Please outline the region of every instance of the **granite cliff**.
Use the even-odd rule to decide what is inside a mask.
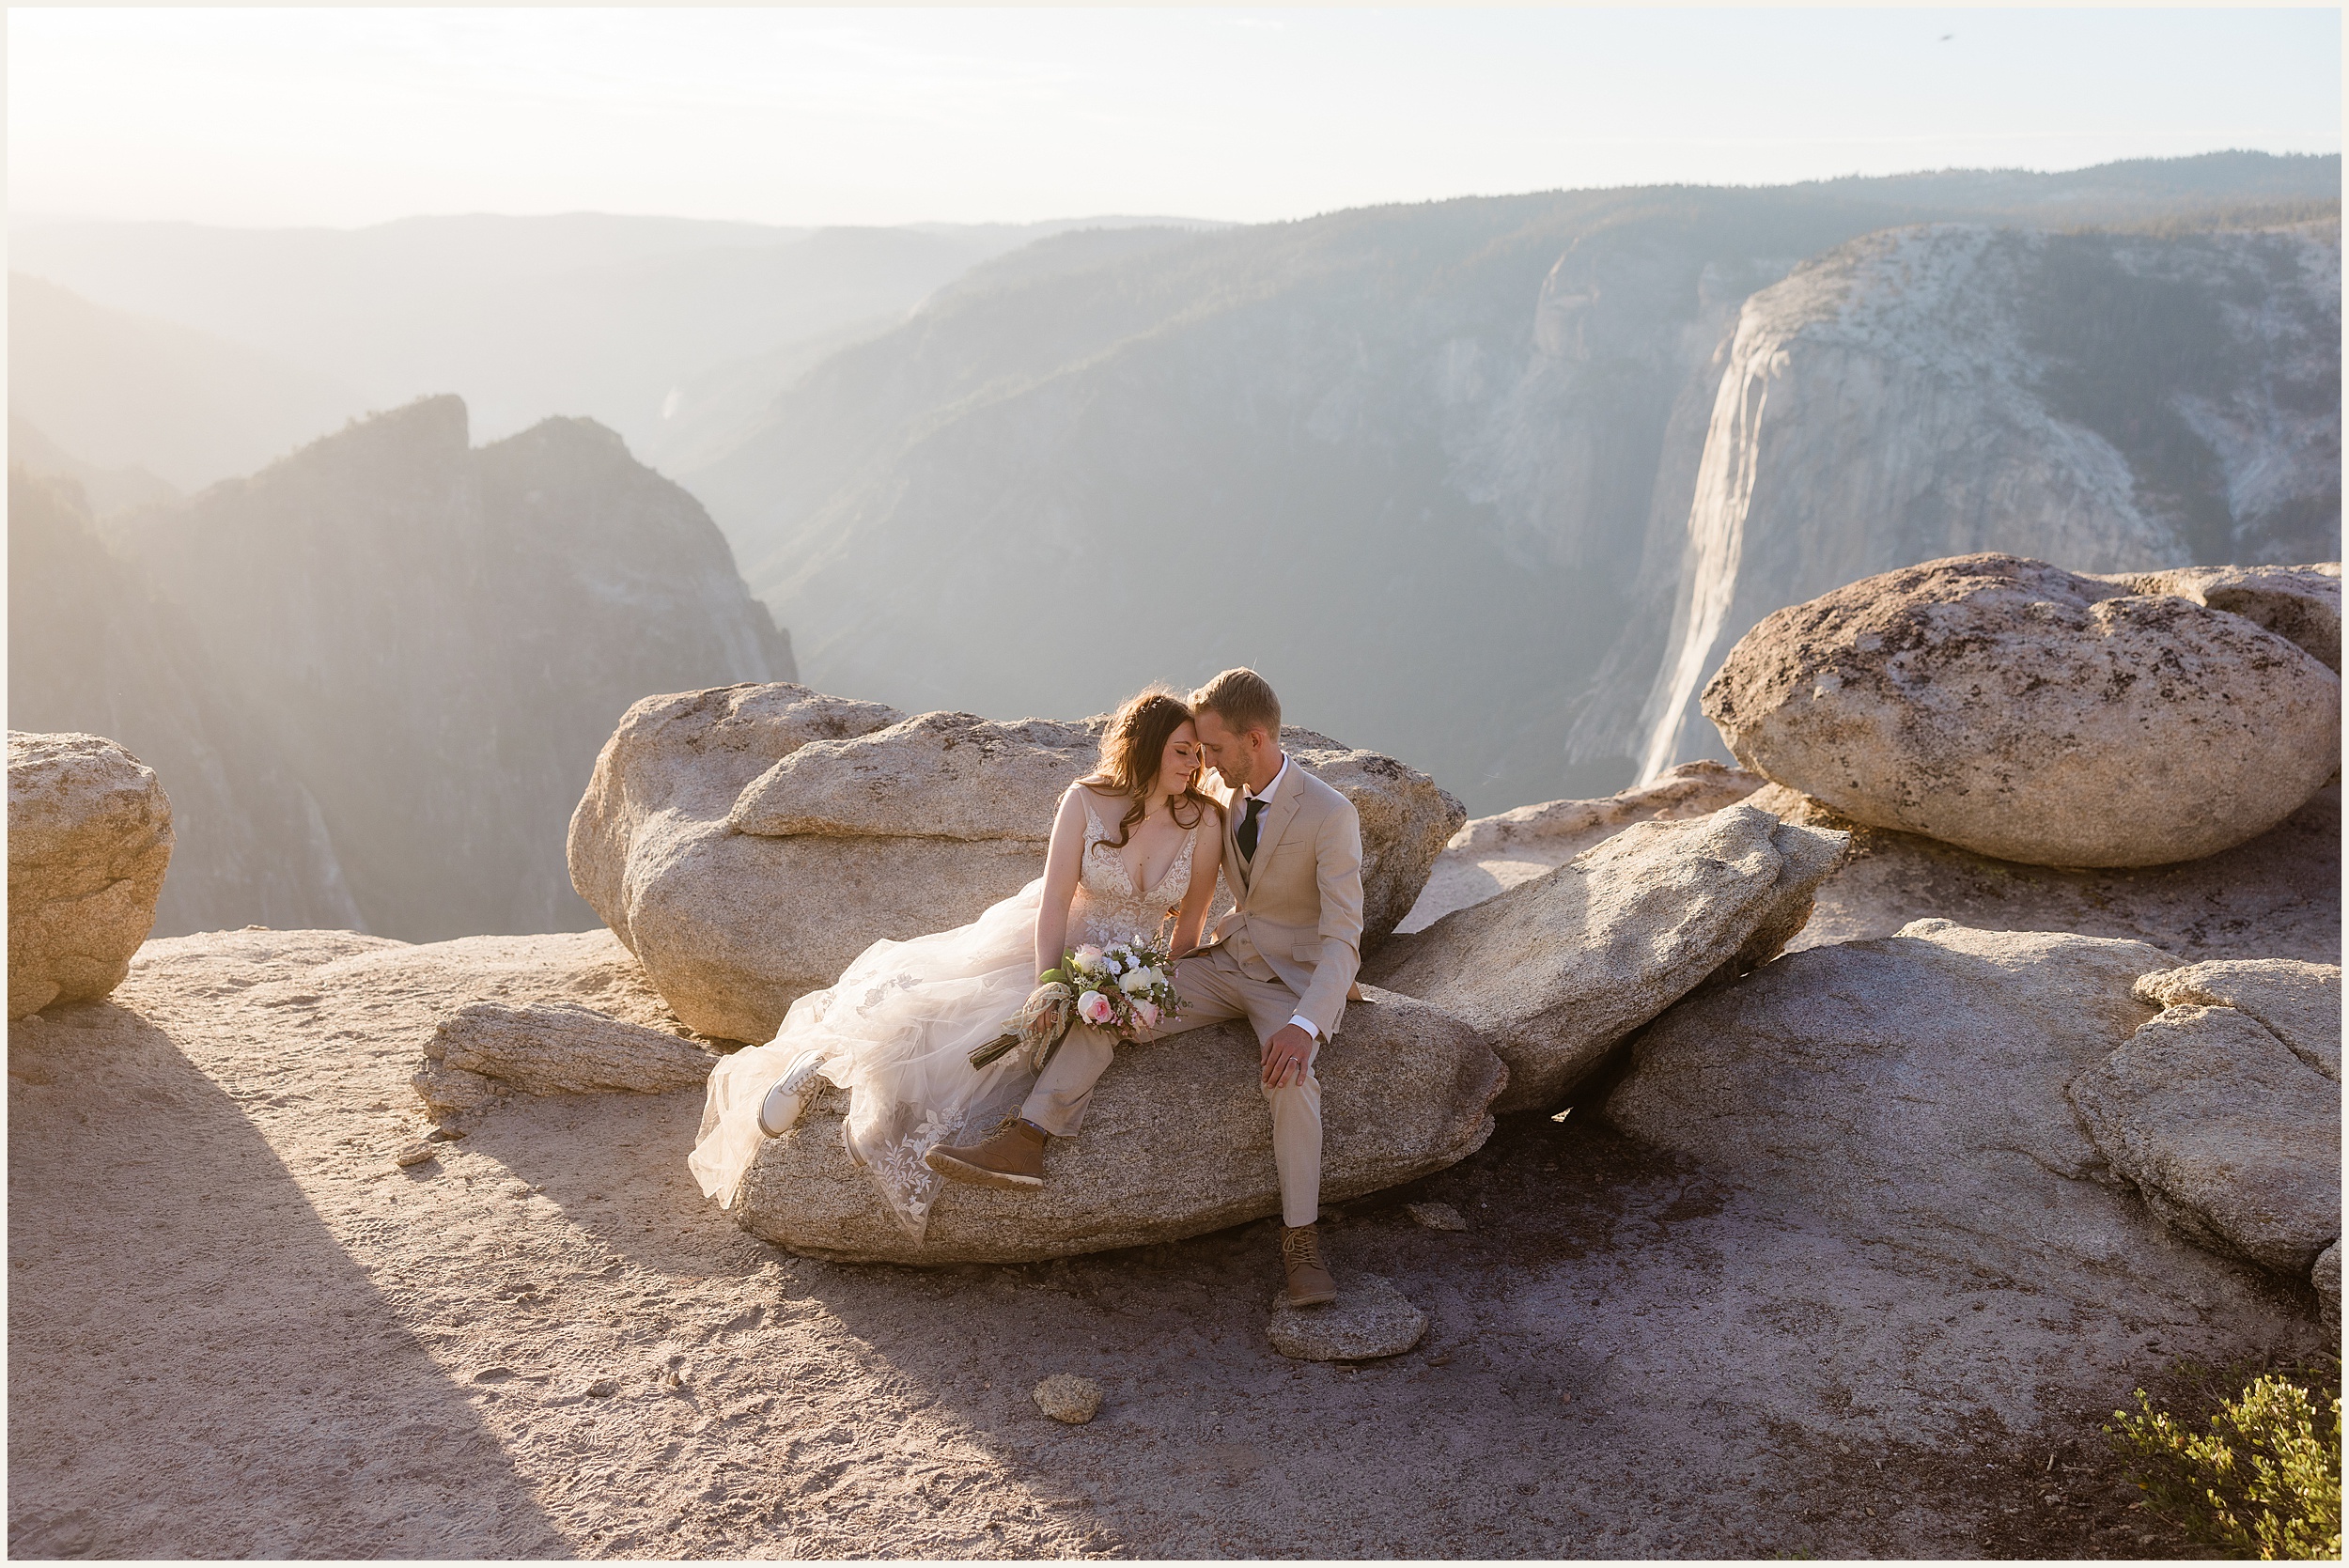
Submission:
[[[2340,247],[2337,223],[2191,234],[2037,233],[1950,224],[1875,234],[1831,251],[1744,302],[1717,380],[1689,504],[1654,512],[1636,606],[1575,740],[1586,755],[1629,751],[1644,779],[1685,758],[1728,756],[1695,705],[1699,689],[1733,644],[1767,613],[1857,578],[1940,556],[1998,550],[2064,560],[2099,573],[2226,561],[2265,565],[2332,558],[2340,541]]]
[[[570,892],[564,859],[565,823],[605,735],[645,692],[791,675],[789,642],[742,586],[723,539],[692,498],[633,461],[617,437],[588,421],[552,419],[506,441],[473,449],[463,402],[439,396],[354,425],[248,478],[216,485],[180,506],[135,513],[108,525],[116,560],[64,545],[53,576],[11,570],[11,588],[90,641],[119,675],[111,689],[39,636],[29,619],[12,619],[11,720],[106,734],[191,786],[205,775],[173,751],[277,782],[275,795],[230,781],[221,790],[226,816],[245,814],[265,850],[246,870],[229,870],[242,830],[209,834],[200,796],[181,800],[186,844],[159,931],[257,921],[347,925],[403,938],[586,927],[595,917]],[[127,602],[128,561],[168,599],[156,670],[181,672],[179,699],[132,642],[110,637],[100,623]],[[281,885],[301,914],[255,891]],[[211,891],[179,894],[182,877]]]
[[[160,592],[146,573],[111,551],[98,535],[77,486],[10,467],[8,496],[8,716],[21,731],[95,733],[117,740],[169,782],[178,844],[157,908],[155,929],[161,936],[257,924],[281,927],[361,927],[364,924],[314,796],[250,702],[224,680],[185,612]]]

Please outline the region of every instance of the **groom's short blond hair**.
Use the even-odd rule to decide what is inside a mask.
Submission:
[[[1236,733],[1243,734],[1252,729],[1261,729],[1276,746],[1280,741],[1282,718],[1280,702],[1269,684],[1255,671],[1243,667],[1223,671],[1193,693],[1191,702],[1194,711],[1212,710]]]

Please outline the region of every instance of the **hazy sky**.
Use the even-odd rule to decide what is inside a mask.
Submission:
[[[1382,201],[1646,181],[1764,182],[1960,165],[2069,168],[2111,159],[2214,150],[2339,151],[2341,44],[2339,10],[945,9],[136,10],[10,8],[8,20],[10,215],[179,218],[217,223],[357,225],[423,212],[606,210],[805,223],[1010,220],[1123,211],[1265,221]]]

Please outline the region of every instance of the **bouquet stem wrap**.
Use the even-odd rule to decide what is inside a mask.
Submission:
[[[1040,1072],[1057,1049],[1075,1019],[1073,988],[1064,982],[1051,982],[1036,986],[1017,1017],[1005,1022],[1007,1032],[970,1052],[970,1061],[974,1069],[985,1067],[1016,1048],[1022,1050],[1031,1070]]]

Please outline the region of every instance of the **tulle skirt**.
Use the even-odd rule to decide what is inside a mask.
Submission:
[[[943,1181],[922,1159],[937,1144],[974,1139],[1019,1107],[1034,1079],[1016,1050],[977,1070],[968,1061],[972,1048],[998,1036],[1022,1007],[1034,984],[1034,936],[1043,881],[1040,877],[965,926],[901,941],[878,940],[856,958],[833,986],[798,999],[772,1041],[728,1056],[713,1072],[691,1168],[705,1193],[730,1208],[766,1140],[757,1119],[763,1096],[795,1059],[811,1048],[826,1054],[821,1076],[850,1093],[850,1108],[842,1131],[849,1157],[870,1174],[898,1222],[918,1242]]]

